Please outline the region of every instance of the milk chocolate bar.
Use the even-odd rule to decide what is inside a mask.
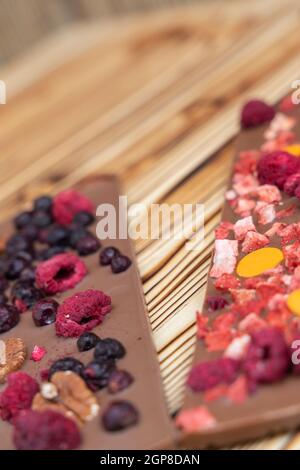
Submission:
[[[43,373],[48,381],[43,389],[44,396],[36,394],[33,401],[37,410],[52,409],[66,412],[78,425],[82,440],[79,449],[138,449],[171,448],[173,444],[173,430],[167,413],[155,348],[153,344],[140,280],[131,243],[127,238],[120,238],[118,234],[118,208],[120,189],[116,179],[109,176],[86,179],[76,189],[89,198],[96,208],[99,204],[110,204],[116,209],[116,239],[101,240],[101,249],[87,256],[77,257],[86,265],[87,272],[74,287],[52,295],[50,290],[58,288],[53,280],[61,286],[63,282],[69,283],[71,274],[62,269],[51,279],[46,281],[48,274],[39,269],[40,283],[44,282],[48,297],[54,299],[61,305],[69,296],[91,290],[104,292],[102,308],[103,322],[91,330],[102,339],[112,338],[118,341],[120,350],[116,352],[116,369],[125,371],[125,375],[118,377],[107,387],[92,387],[87,391],[80,376],[73,373],[67,376],[64,372],[58,372],[50,377],[49,370],[55,361],[68,357],[79,360],[85,366],[93,360],[95,349],[86,350],[83,342],[80,353],[77,343],[78,337],[68,337],[71,323],[67,321],[59,326],[55,323],[40,327],[35,325],[32,315],[32,307],[27,309],[15,298],[15,305],[23,312],[17,325],[0,335],[1,346],[10,338],[21,338],[15,345],[18,349],[18,362],[15,366],[35,379],[42,386]],[[132,425],[118,430],[118,423],[105,422],[105,412],[113,402],[129,403],[129,412],[133,409],[136,414],[131,423],[125,422]],[[109,259],[102,259],[102,264],[99,263],[99,252],[108,246],[113,246],[132,263],[123,269],[117,262],[113,269]],[[8,420],[0,420],[0,449],[15,449],[12,438],[13,426]],[[67,385],[72,389],[77,402],[72,404],[69,399],[64,400],[61,394],[58,401],[52,390],[63,393],[70,376],[73,380]],[[62,223],[71,216],[62,203],[55,217]],[[1,235],[9,237],[14,225],[10,222],[1,226]],[[77,252],[86,255],[91,247],[83,243],[81,247],[77,244]],[[91,317],[75,324],[74,328],[84,328],[86,322],[94,321],[92,310]],[[5,419],[5,407],[0,397],[0,410]],[[95,416],[87,416],[86,409],[88,403]],[[86,371],[87,384],[96,385]],[[12,285],[18,282],[19,277],[12,273]],[[7,382],[0,385],[0,394],[6,390]],[[22,215],[17,224],[25,223],[26,216]],[[96,221],[88,229],[95,234]],[[84,303],[87,298],[82,295],[80,302]],[[51,377],[55,377],[55,388],[51,382]],[[24,362],[24,347],[28,350]],[[11,303],[13,295],[7,291]],[[107,364],[100,361],[100,365],[107,368]],[[62,237],[58,232],[51,236]],[[5,354],[2,358],[2,367],[5,362]],[[111,296],[111,306],[106,303]],[[101,357],[102,352],[99,347],[98,353]],[[34,217],[42,217],[40,213]],[[88,217],[84,214],[78,217]]]
[[[300,289],[300,111],[287,96],[277,107],[273,108],[258,100],[251,101],[244,107],[241,116],[242,130],[237,138],[236,153],[221,222],[217,229],[214,253],[208,277],[207,290],[202,311],[197,315],[198,337],[194,362],[187,379],[184,405],[175,422],[181,431],[179,442],[182,447],[198,448],[222,446],[294,428],[300,424],[299,385]]]

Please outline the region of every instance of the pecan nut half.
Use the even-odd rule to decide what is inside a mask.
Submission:
[[[97,416],[100,408],[97,398],[87,386],[82,378],[73,372],[69,371],[59,371],[52,375],[50,382],[44,383],[41,387],[41,391],[34,398],[32,405],[32,409],[39,411],[46,409],[50,409],[61,412],[67,417],[75,419],[78,424],[82,424],[93,419],[93,418]]]
[[[0,340],[0,383],[4,383],[6,378],[9,373],[17,370],[21,368],[26,359],[27,351],[25,344],[21,338],[9,338],[4,340]]]

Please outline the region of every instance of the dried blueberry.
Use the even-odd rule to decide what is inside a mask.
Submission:
[[[134,406],[130,402],[126,401],[115,401],[108,405],[104,412],[102,416],[102,421],[104,428],[108,431],[118,431],[129,427],[136,424],[138,422],[139,416],[138,412]]]
[[[20,234],[15,234],[10,237],[7,241],[6,246],[6,251],[8,255],[12,255],[14,256],[17,252],[22,251],[31,251],[32,247],[32,246],[31,242],[22,235]]]
[[[90,362],[83,370],[81,375],[90,389],[93,391],[96,391],[107,386],[109,378],[112,373],[115,369],[115,364],[114,360],[110,359],[102,362],[98,362],[94,361]]]
[[[95,253],[100,248],[100,244],[99,240],[95,237],[91,235],[87,235],[87,236],[82,238],[78,241],[76,245],[76,249],[79,255],[82,256],[86,256]]]
[[[49,370],[49,379],[55,372],[60,371],[71,371],[79,375],[82,373],[84,366],[82,362],[72,357],[65,357],[54,362],[51,366]]]
[[[102,361],[104,357],[105,358],[119,359],[123,357],[124,356],[126,352],[124,347],[118,340],[110,338],[105,338],[107,339],[100,339],[95,346],[94,357],[96,361]]]
[[[31,224],[28,225],[22,228],[22,230],[20,230],[20,234],[24,237],[30,242],[35,241],[38,237],[38,229],[35,225]]]
[[[37,259],[41,261],[44,261],[49,259],[58,254],[64,253],[66,250],[64,247],[60,246],[54,246],[52,247],[40,250],[37,254]]]
[[[35,303],[43,298],[43,294],[40,290],[33,286],[29,283],[24,281],[22,282],[18,281],[13,287],[11,292],[15,306],[20,304],[16,301],[21,301],[23,308],[31,308]]]
[[[34,225],[39,228],[44,228],[49,226],[52,222],[52,217],[50,213],[39,210],[33,213],[33,218],[32,220]]]
[[[34,200],[34,209],[37,211],[41,211],[48,212],[51,210],[52,206],[52,199],[50,196],[44,195]]]
[[[112,258],[120,254],[119,250],[117,248],[113,247],[107,247],[101,251],[99,259],[101,265],[107,265],[111,264]]]
[[[32,317],[35,325],[39,327],[43,326],[48,325],[55,322],[57,310],[59,306],[58,302],[53,299],[44,299],[37,302],[34,306],[32,312]]]
[[[70,239],[70,243],[71,247],[76,248],[76,246],[80,239],[92,234],[84,227],[78,226],[72,226],[71,229]]]
[[[32,221],[32,213],[28,211],[21,212],[23,213],[18,214],[14,220],[14,223],[17,229],[21,229],[26,226],[30,224]]]
[[[73,219],[73,223],[76,225],[85,226],[87,226],[93,223],[95,219],[95,218],[92,213],[85,211],[80,211],[76,213]]]
[[[97,343],[100,339],[96,334],[89,332],[85,332],[78,338],[77,343],[78,350],[81,352],[89,350],[95,347]]]
[[[23,282],[27,282],[31,284],[33,284],[35,281],[35,268],[33,267],[27,267],[22,271],[20,275],[19,280]]]
[[[131,260],[126,256],[120,255],[116,255],[118,256],[113,257],[111,261],[111,268],[113,273],[120,273],[127,270],[130,266],[131,264]]]
[[[33,259],[33,252],[24,251],[20,251],[16,254],[16,258],[21,259],[27,264],[25,265],[30,265],[32,263]]]
[[[70,232],[68,228],[62,225],[57,224],[55,225],[49,229],[46,240],[49,245],[54,246],[68,246],[70,242]]]
[[[8,300],[8,298],[5,293],[1,292],[0,295],[0,305],[4,305],[7,304]]]
[[[124,370],[115,370],[111,375],[108,382],[108,391],[113,394],[121,391],[125,389],[130,386],[130,385],[133,381],[133,379],[132,375],[128,372]]]
[[[18,278],[23,270],[27,267],[28,263],[21,258],[16,257],[9,260],[7,264],[6,271],[6,275],[7,279],[13,280]]]
[[[18,324],[20,317],[18,310],[13,306],[9,305],[1,305],[0,308],[0,333],[4,333],[4,332],[8,331]]]
[[[0,254],[0,272],[1,274],[5,274],[6,273],[8,260],[9,259],[7,255],[6,254],[2,254],[1,256]]]

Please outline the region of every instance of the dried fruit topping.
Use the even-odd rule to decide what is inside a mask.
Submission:
[[[199,406],[189,409],[183,410],[177,414],[175,422],[176,422],[176,426],[183,430],[187,432],[195,432],[214,427],[216,423],[216,420],[210,412],[205,406]]]
[[[61,371],[55,373],[51,378],[51,382],[46,382],[42,384],[41,391],[34,398],[32,405],[32,409],[36,411],[43,411],[49,409],[63,413],[67,417],[74,419],[80,425],[95,418],[99,411],[99,405],[96,397],[86,385],[83,379],[73,372],[69,371]]]
[[[245,356],[243,363],[243,370],[251,381],[255,383],[269,383],[278,381],[285,377],[291,365],[289,349],[285,341],[283,334],[278,330],[274,328],[267,328],[262,330],[256,331],[251,334],[251,342]]]
[[[112,259],[116,256],[120,254],[119,250],[117,248],[113,247],[106,247],[101,251],[99,259],[101,265],[107,265],[111,264]]]
[[[102,416],[102,422],[105,430],[113,432],[121,430],[137,424],[139,417],[138,411],[136,409],[130,402],[126,401],[115,401],[108,405],[104,412]]]
[[[95,219],[94,215],[90,212],[82,210],[76,213],[73,219],[73,223],[76,225],[83,226],[88,226],[93,223]]]
[[[69,246],[70,242],[70,232],[69,228],[59,224],[54,224],[48,231],[46,235],[46,239],[47,243],[51,246]]]
[[[67,225],[71,223],[75,216],[78,212],[85,211],[90,213],[94,213],[94,207],[90,199],[85,196],[77,191],[72,189],[70,189],[59,193],[54,199],[53,202],[52,211],[54,218],[58,223]]]
[[[76,245],[76,249],[79,255],[82,256],[86,256],[94,253],[99,250],[100,246],[100,243],[98,239],[92,235],[87,235],[79,240]]]
[[[131,260],[126,256],[122,255],[117,255],[113,257],[111,261],[111,269],[113,273],[120,273],[125,271],[129,268],[131,264]]]
[[[14,429],[13,440],[15,445],[18,450],[68,450],[75,449],[81,444],[81,438],[78,427],[74,421],[65,417],[60,413],[49,410],[43,412],[39,412],[31,410],[24,410],[14,420]]]
[[[128,372],[124,370],[117,370],[113,371],[109,378],[108,385],[108,391],[113,394],[117,393],[127,388],[132,384],[133,380],[133,379],[132,375]]]
[[[117,359],[123,358],[126,352],[124,347],[118,340],[111,338],[104,338],[106,339],[101,339],[97,342],[94,353],[94,357],[96,361],[99,360],[101,361],[108,358]]]
[[[243,128],[249,128],[258,126],[273,119],[275,115],[275,109],[263,101],[259,100],[251,100],[244,105],[241,114],[241,124]]]
[[[39,197],[34,200],[33,205],[34,210],[39,211],[50,212],[52,207],[52,199],[50,196],[44,195]]]
[[[32,401],[35,395],[39,390],[39,386],[36,380],[24,372],[19,372],[14,372],[8,375],[7,380],[8,385],[0,395],[0,415],[3,420],[10,420],[16,417],[20,411],[31,407]]]
[[[26,211],[22,212],[15,217],[14,222],[15,226],[18,230],[23,228],[32,223],[32,213],[29,211]]]
[[[85,332],[78,338],[77,343],[78,350],[81,352],[89,350],[95,347],[97,343],[100,339],[96,334],[89,332]]]
[[[111,308],[111,298],[100,291],[90,289],[85,291],[79,292],[68,298],[62,303],[58,309],[55,326],[57,335],[68,337],[78,337],[83,333],[91,330],[102,322],[106,314],[110,312]]]
[[[8,338],[4,340],[0,340],[0,383],[3,383],[5,381],[8,374],[21,368],[25,361],[27,352],[26,346],[21,338]]]
[[[43,326],[48,325],[55,322],[56,318],[57,310],[59,306],[58,302],[53,299],[44,299],[37,302],[34,306],[32,312],[32,317],[35,325],[39,327]]]
[[[50,259],[42,263],[37,267],[36,274],[36,280],[37,286],[49,294],[54,294],[59,292],[63,292],[76,286],[83,278],[87,273],[87,269],[83,261],[80,260],[76,255],[69,253],[57,255]]]
[[[107,386],[109,379],[111,375],[115,369],[115,363],[113,359],[105,359],[101,362],[91,361],[83,370],[81,375],[90,389],[93,391],[96,391]]]
[[[240,362],[230,358],[221,358],[219,359],[203,362],[202,362],[194,366],[190,372],[187,382],[188,386],[195,392],[205,391],[222,383],[230,384],[235,380],[240,368]]]
[[[269,153],[262,156],[257,165],[258,177],[261,184],[267,184],[276,185],[279,189],[283,189],[284,185],[288,178],[290,176],[300,171],[300,159],[286,152],[282,151],[274,151],[276,152]]]
[[[11,305],[0,305],[0,333],[3,333],[10,330],[18,324],[20,317],[18,310],[13,306]]]
[[[222,309],[227,305],[228,305],[228,301],[223,297],[216,295],[212,296],[209,296],[207,297],[206,302],[208,309],[214,311]]]
[[[31,354],[30,359],[34,361],[35,362],[39,362],[44,357],[47,352],[47,351],[44,347],[36,345],[35,345]]]
[[[42,299],[43,295],[42,291],[31,285],[26,282],[22,281],[23,282],[17,282],[13,287],[11,292],[13,297],[13,302],[16,307],[20,312],[24,312],[26,310],[30,308],[38,301]]]
[[[79,375],[80,375],[84,367],[83,363],[80,361],[72,357],[65,357],[54,362],[51,366],[48,373],[50,379],[54,373],[60,371],[71,371]]]

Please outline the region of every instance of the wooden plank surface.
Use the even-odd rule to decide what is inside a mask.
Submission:
[[[0,185],[1,219],[9,216],[42,191],[54,192],[72,184],[89,174],[113,172],[119,175],[131,202],[201,203],[205,205],[205,238],[201,251],[186,251],[185,240],[137,240],[136,249],[169,408],[172,413],[180,407],[185,377],[192,358],[195,332],[195,310],[200,309],[213,240],[213,231],[219,219],[232,153],[232,140],[238,128],[237,119],[241,103],[249,96],[261,96],[273,103],[287,92],[300,71],[299,42],[299,11],[297,1],[255,0],[248,3],[235,1],[223,2],[215,1],[205,2],[197,7],[121,20],[110,24],[77,25],[42,44],[21,60],[0,71],[0,78],[6,81],[8,93],[7,104],[0,107]],[[248,448],[297,448],[300,438],[292,434],[252,444]]]

